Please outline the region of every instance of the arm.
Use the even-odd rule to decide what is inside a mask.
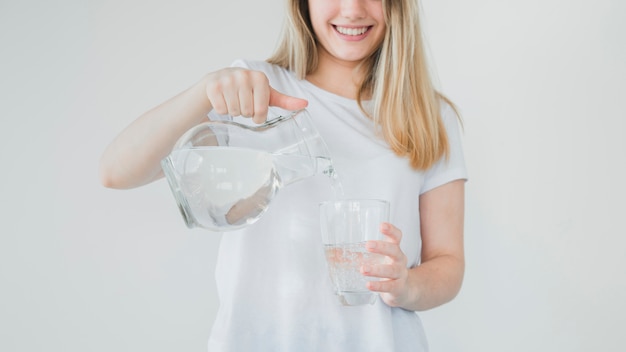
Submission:
[[[300,109],[306,107],[307,101],[284,95],[272,89],[264,73],[240,68],[227,68],[206,75],[198,83],[176,96],[140,116],[117,136],[104,152],[100,161],[100,176],[102,184],[107,187],[124,189],[136,187],[149,183],[163,176],[160,161],[167,156],[180,136],[194,126],[204,121],[208,112],[215,108],[216,113],[252,117],[257,124],[266,121],[268,106],[278,106],[290,110]]]
[[[420,214],[422,238],[422,264],[411,269],[406,268],[407,260],[399,246],[402,235],[400,230],[389,224],[383,224],[380,229],[386,237],[387,241],[369,241],[368,246],[370,251],[386,255],[391,259],[388,263],[380,266],[362,268],[363,274],[387,279],[369,283],[370,290],[381,292],[381,297],[389,306],[399,307],[409,310],[427,310],[443,304],[453,299],[459,291],[463,280],[464,268],[463,232],[464,214],[464,180],[456,180],[427,192],[420,196]]]
[[[151,182],[163,176],[159,162],[169,153],[179,137],[186,131],[195,125],[201,123],[212,107],[204,92],[204,79],[190,88],[140,116],[121,132],[105,150],[100,160],[100,175],[102,184],[106,187],[124,189],[137,187]]]

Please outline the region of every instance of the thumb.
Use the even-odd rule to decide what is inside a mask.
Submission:
[[[307,100],[294,97],[284,94],[270,87],[270,93],[269,106],[273,106],[282,108],[288,110],[297,110],[302,109],[308,106],[308,102]]]

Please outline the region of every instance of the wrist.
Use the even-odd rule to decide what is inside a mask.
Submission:
[[[409,310],[419,310],[420,305],[420,301],[422,294],[421,286],[419,283],[419,271],[418,267],[414,267],[408,269],[406,281],[405,286],[405,290],[404,299],[401,305],[402,308]]]
[[[206,74],[190,88],[194,101],[200,103],[200,108],[203,112],[205,117],[213,108],[213,107],[208,97],[207,92],[207,86],[209,82],[211,73]]]

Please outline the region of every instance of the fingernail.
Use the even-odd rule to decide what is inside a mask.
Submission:
[[[377,247],[377,243],[374,241],[368,241],[366,244],[366,248],[371,249],[373,249]]]
[[[362,268],[362,272],[365,273],[369,273],[371,270],[371,266],[367,265],[363,265]]]

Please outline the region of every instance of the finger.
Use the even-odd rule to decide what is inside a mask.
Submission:
[[[227,115],[228,113],[228,108],[225,101],[221,95],[220,97],[216,97],[212,99],[210,99],[212,106],[215,112],[220,115]]]
[[[402,232],[396,227],[389,223],[385,222],[383,222],[380,226],[380,232],[384,235],[386,240],[392,243],[400,244],[402,237]]]
[[[379,281],[371,281],[367,282],[367,288],[372,291],[382,293],[394,293],[398,290],[397,287],[397,281],[395,280],[381,280]]]
[[[228,110],[228,114],[232,116],[237,116],[241,115],[240,107],[239,94],[238,90],[227,89],[229,90],[224,90],[223,94],[226,105]]]
[[[248,117],[254,117],[254,95],[252,89],[243,89],[239,91],[239,108],[241,116]]]
[[[270,89],[269,105],[282,108],[288,110],[297,110],[302,109],[308,106],[308,100],[298,98],[283,94],[272,88]]]
[[[375,253],[383,255],[392,259],[392,261],[404,263],[405,259],[405,256],[398,244],[386,241],[381,241],[371,240],[366,242],[366,250],[371,253]]]
[[[367,288],[371,291],[380,293],[381,299],[388,305],[392,307],[398,307],[402,305],[403,298],[406,294],[403,289],[400,280],[382,280],[380,281],[371,281],[367,282]]]
[[[270,99],[270,89],[269,85],[266,80],[258,83],[254,86],[253,91],[253,112],[252,116],[254,122],[259,123],[263,123],[267,118]]]
[[[361,268],[361,273],[365,276],[386,279],[399,279],[403,277],[403,268],[398,265],[363,265]]]
[[[207,87],[206,92],[208,98],[214,111],[218,114],[224,115],[228,113],[228,109],[222,93],[218,91],[213,87]]]

